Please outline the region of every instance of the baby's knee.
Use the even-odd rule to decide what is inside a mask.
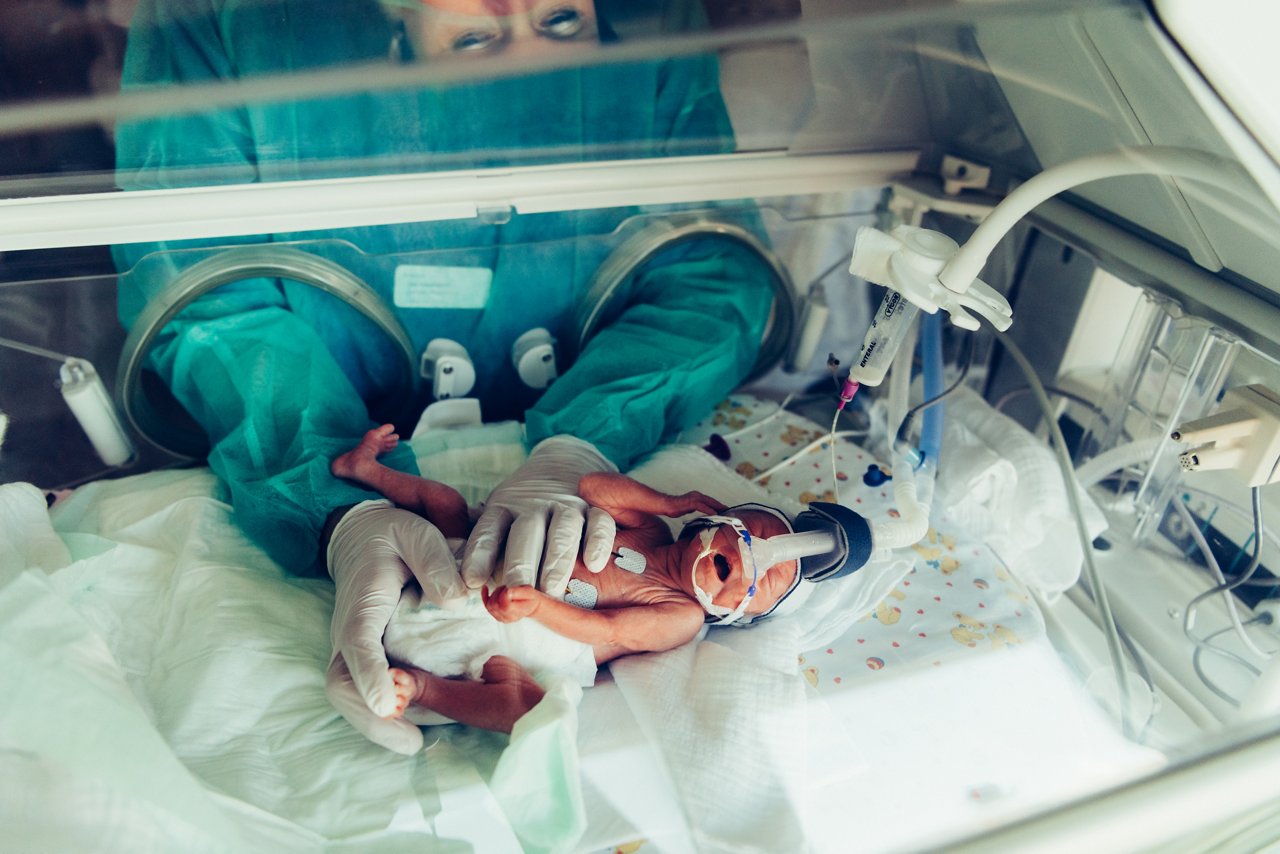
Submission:
[[[488,659],[482,668],[481,677],[484,682],[503,688],[508,694],[510,706],[518,710],[517,718],[528,712],[541,701],[546,692],[525,668],[517,662],[504,656],[495,655]]]
[[[431,519],[447,536],[454,537],[465,536],[469,525],[469,508],[465,499],[459,491],[445,484],[435,481],[428,481],[426,499]]]

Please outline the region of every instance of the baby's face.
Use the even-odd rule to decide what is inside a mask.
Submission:
[[[737,533],[727,526],[720,526],[712,538],[710,554],[696,564],[696,581],[716,605],[732,609],[740,604],[752,582],[753,572],[750,564],[744,566]],[[757,591],[746,609],[746,614],[758,614],[769,610],[790,587],[798,568],[796,560],[790,560],[777,565],[766,572],[763,566],[757,567],[756,580]],[[737,514],[753,537],[765,538],[790,532],[782,522],[768,513],[757,511],[742,511]],[[684,571],[688,574],[703,548],[701,538],[695,535],[687,544],[683,555]]]

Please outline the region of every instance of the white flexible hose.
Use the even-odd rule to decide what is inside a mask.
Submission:
[[[913,479],[895,477],[894,496],[900,518],[880,520],[872,524],[872,545],[874,550],[888,549],[889,550],[908,547],[918,542],[927,534],[929,525],[928,510],[917,499],[917,489]]]
[[[895,505],[899,514],[898,518],[883,519],[872,523],[872,546],[875,551],[897,549],[911,546],[920,541],[928,532],[930,508],[919,501],[916,476],[905,454],[900,454],[894,459],[893,474]]]
[[[1087,461],[1076,469],[1076,478],[1081,488],[1088,489],[1115,472],[1140,463],[1146,463],[1166,440],[1163,436],[1134,441],[1111,449]]]
[[[966,291],[978,275],[1000,239],[1030,211],[1053,196],[1082,184],[1102,179],[1132,175],[1164,175],[1202,182],[1230,193],[1254,208],[1265,211],[1247,173],[1234,161],[1199,150],[1167,146],[1148,146],[1122,149],[1084,157],[1052,167],[1036,175],[1009,194],[985,219],[961,249],[952,256],[938,276],[943,285],[959,294]]]

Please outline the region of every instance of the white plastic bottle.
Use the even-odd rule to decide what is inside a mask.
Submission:
[[[133,457],[135,449],[122,427],[114,407],[99,376],[91,363],[82,359],[68,358],[60,368],[61,393],[100,458],[109,466],[122,466]]]

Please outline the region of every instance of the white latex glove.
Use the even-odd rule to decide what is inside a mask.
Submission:
[[[535,585],[550,596],[562,599],[581,545],[586,567],[597,573],[608,563],[617,530],[613,519],[601,509],[589,507],[576,493],[581,476],[595,471],[617,471],[615,467],[589,443],[570,436],[554,436],[536,445],[526,462],[492,492],[468,540],[461,573],[468,588],[481,588],[493,575],[505,540],[506,549],[502,583],[508,586]]]
[[[328,569],[336,584],[335,607],[330,630],[334,656],[326,676],[326,692],[332,704],[354,727],[376,743],[400,753],[411,754],[420,750],[424,739],[417,727],[403,719],[385,719],[395,708],[394,692],[382,639],[405,585],[415,577],[423,587],[423,599],[441,607],[458,606],[469,594],[456,571],[456,560],[443,535],[425,519],[380,500],[361,503],[344,515],[333,530],[327,555]],[[430,571],[444,566],[451,572]]]

